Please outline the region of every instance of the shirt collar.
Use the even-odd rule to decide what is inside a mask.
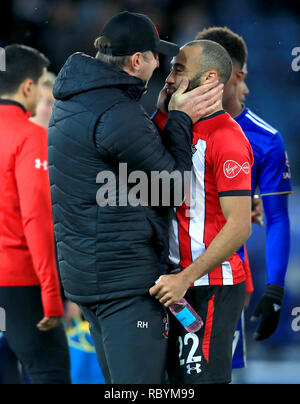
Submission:
[[[0,97],[0,105],[12,105],[17,106],[21,108],[26,115],[27,113],[27,111],[24,106],[20,103],[16,101],[7,99],[1,99]]]
[[[197,123],[200,122],[202,122],[206,120],[212,119],[218,116],[226,113],[226,111],[225,110],[222,110],[218,111],[210,115],[200,119],[199,120]]]

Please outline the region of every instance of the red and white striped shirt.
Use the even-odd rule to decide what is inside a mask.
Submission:
[[[184,269],[201,256],[226,223],[220,204],[219,197],[232,196],[251,195],[251,168],[253,164],[253,156],[251,146],[239,125],[224,110],[201,120],[193,126],[193,165],[189,191],[185,203],[171,211],[170,218],[169,238],[170,248],[169,258],[173,264]],[[213,285],[231,285],[246,281],[244,264],[239,254],[236,253],[226,261],[206,275],[195,281],[194,286]],[[159,111],[153,120],[162,129],[167,119],[166,115]]]

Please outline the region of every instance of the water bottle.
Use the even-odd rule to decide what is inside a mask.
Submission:
[[[204,324],[202,319],[187,301],[184,297],[177,302],[169,306],[171,312],[183,326],[189,333],[195,333],[201,329]]]
[[[204,323],[202,319],[187,301],[184,297],[177,302],[169,306],[169,309],[171,312],[183,326],[189,333],[195,333],[200,330]],[[160,277],[155,283],[157,284],[160,280]]]

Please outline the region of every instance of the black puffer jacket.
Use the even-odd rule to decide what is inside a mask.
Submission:
[[[162,139],[153,123],[138,102],[144,91],[145,82],[121,70],[86,55],[77,53],[71,56],[59,74],[54,89],[55,103],[50,123],[48,139],[51,192],[60,273],[66,297],[76,302],[88,303],[148,293],[148,289],[160,275],[166,272],[168,243],[167,230],[167,208],[156,208],[148,206],[118,206],[119,193],[116,194],[117,206],[100,207],[96,201],[97,192],[104,183],[96,183],[97,175],[105,170],[115,173],[118,179],[119,163],[128,163],[128,175],[134,170],[142,170],[149,176],[151,171],[174,170],[187,171],[191,169],[191,147],[190,118],[182,112],[172,112],[163,134],[168,144],[169,151],[164,147]]]

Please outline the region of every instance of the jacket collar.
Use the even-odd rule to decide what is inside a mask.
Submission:
[[[146,86],[145,88],[145,83],[143,80],[140,84],[129,86],[127,87],[126,91],[127,93],[131,98],[139,100],[142,96],[147,90]]]

